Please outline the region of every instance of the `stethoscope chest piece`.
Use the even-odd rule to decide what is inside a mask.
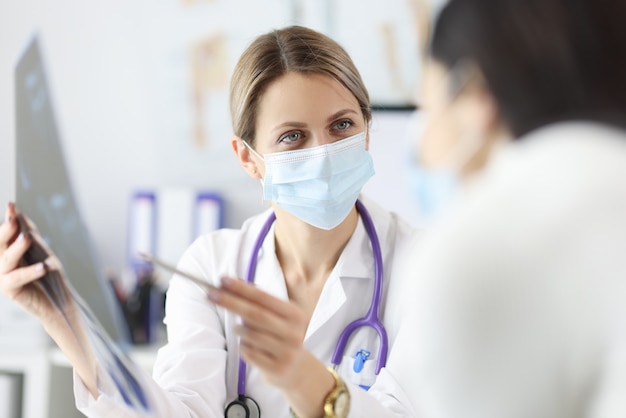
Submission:
[[[252,398],[243,395],[239,395],[238,398],[233,401],[226,407],[225,412],[225,418],[260,418],[261,415],[259,405]]]

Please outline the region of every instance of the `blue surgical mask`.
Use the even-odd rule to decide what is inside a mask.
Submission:
[[[373,162],[369,153],[366,149],[365,131],[361,133],[329,144],[310,148],[266,154],[263,158],[244,141],[245,145],[259,158],[264,161],[266,171],[262,182],[265,201],[271,201],[283,209],[307,223],[320,229],[329,230],[335,228],[346,218],[353,207],[364,185],[374,174]]]
[[[425,167],[419,162],[412,158],[409,164],[409,187],[418,207],[419,214],[426,223],[431,223],[438,218],[450,205],[461,188],[461,173],[462,169],[478,151],[483,143],[482,138],[478,135],[466,135],[455,149],[451,150],[451,153],[447,159],[447,163],[439,167]],[[421,130],[413,126],[413,135]],[[421,137],[421,132],[416,136]]]
[[[413,161],[409,168],[409,186],[412,194],[417,204],[419,212],[426,222],[432,222],[448,205],[459,188],[459,182],[458,177],[453,170],[445,169],[428,169]]]

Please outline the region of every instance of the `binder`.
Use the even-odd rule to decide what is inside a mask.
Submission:
[[[223,227],[223,214],[224,203],[223,199],[219,194],[212,192],[199,192],[196,197],[194,208],[194,221],[192,229],[193,233],[192,240],[207,233],[214,231]]]
[[[150,253],[162,259],[175,264],[193,241],[201,235],[223,227],[223,213],[224,201],[220,194],[209,190],[200,190],[189,187],[164,187],[156,190],[158,198],[156,213],[158,212],[156,250]]]
[[[192,234],[191,226],[192,222],[193,204],[195,195],[195,191],[189,187],[176,187],[169,186],[157,188],[158,199],[157,208],[158,216],[157,225],[158,235],[156,251],[152,254],[172,263],[177,263],[184,252],[191,242],[190,237]]]
[[[137,273],[145,270],[151,267],[146,261],[138,257],[139,252],[152,254],[156,251],[157,233],[156,225],[157,220],[156,199],[156,194],[151,191],[138,191],[133,194],[130,206],[129,235],[129,258],[132,269]]]
[[[164,187],[149,191],[138,191],[132,196],[129,229],[129,257],[133,268],[137,273],[150,265],[136,255],[140,252],[152,254],[175,264],[187,248],[197,237],[223,227],[224,209],[224,201],[220,194],[212,191],[201,190],[185,187]]]

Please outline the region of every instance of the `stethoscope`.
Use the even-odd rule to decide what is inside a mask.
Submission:
[[[371,216],[360,200],[356,200],[356,208],[360,215],[370,240],[373,252],[375,280],[372,301],[368,311],[364,317],[355,320],[347,325],[339,337],[331,362],[335,369],[339,365],[349,338],[360,327],[372,327],[378,335],[380,342],[378,357],[375,370],[377,375],[386,363],[388,347],[388,338],[385,328],[379,318],[381,298],[383,289],[383,265],[380,244]],[[225,408],[225,418],[260,418],[261,414],[258,403],[250,397],[245,395],[246,387],[245,379],[247,366],[244,360],[240,356],[239,363],[238,386],[238,397]],[[276,218],[273,212],[263,226],[254,244],[248,266],[246,277],[247,283],[253,283],[256,269],[258,255],[263,242]]]

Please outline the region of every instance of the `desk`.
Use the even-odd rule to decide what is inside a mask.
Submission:
[[[49,348],[44,347],[32,350],[12,351],[0,351],[0,371],[23,375],[22,406],[22,418],[63,418],[84,417],[81,413],[76,410],[73,396],[72,369],[67,357],[54,345]],[[132,347],[128,353],[131,359],[151,374],[158,346],[146,346],[144,347]]]
[[[48,417],[49,401],[50,364],[47,350],[43,348],[30,351],[27,350],[18,352],[0,352],[0,370],[11,373],[20,374],[23,376],[22,400],[22,418],[37,418]]]

